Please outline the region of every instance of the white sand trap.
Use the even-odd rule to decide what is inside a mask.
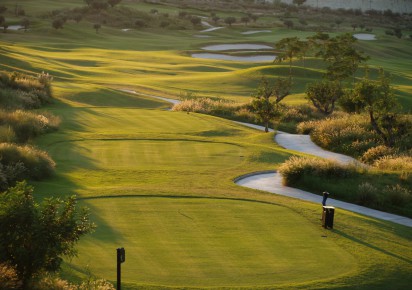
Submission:
[[[277,58],[276,57],[275,55],[265,55],[245,56],[235,56],[219,54],[211,53],[196,53],[191,56],[195,58],[207,59],[224,60],[229,61],[250,62],[266,62],[273,61]]]
[[[241,33],[241,34],[246,35],[248,35],[260,33],[270,33],[273,31],[269,30],[258,30],[254,31],[246,31]]]
[[[126,29],[121,29],[121,31],[126,32],[132,30],[129,28],[124,28]]]
[[[209,32],[221,29],[224,27],[213,27],[206,29],[199,32],[205,33],[203,32]]]
[[[203,50],[216,51],[235,50],[257,50],[274,49],[271,47],[266,45],[252,44],[222,44],[220,45],[213,45],[202,47]]]
[[[361,33],[357,34],[354,34],[353,37],[359,40],[365,40],[367,41],[376,40],[376,35],[372,34],[366,34]]]
[[[24,26],[20,25],[11,25],[6,29],[11,30],[20,30],[24,29]]]

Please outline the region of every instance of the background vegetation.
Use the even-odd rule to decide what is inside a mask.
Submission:
[[[89,8],[84,1],[19,1],[19,13],[15,13],[15,1],[4,0],[7,10],[2,13],[8,27],[19,24],[27,17],[30,23],[27,31],[7,29],[1,35],[0,64],[2,69],[36,76],[44,70],[53,76],[53,94],[57,100],[46,104],[47,110],[63,120],[59,130],[38,137],[32,142],[50,155],[56,163],[56,173],[45,181],[31,181],[35,185],[34,198],[39,201],[49,197],[78,195],[80,204],[90,207],[97,231],[79,243],[77,257],[64,263],[61,275],[72,283],[79,283],[93,274],[115,282],[114,248],[125,247],[127,256],[123,280],[125,289],[150,288],[236,287],[286,289],[358,288],[367,289],[407,288],[411,284],[412,232],[408,227],[369,218],[339,209],[336,213],[334,231],[320,228],[320,204],[314,204],[240,187],[232,183],[236,177],[255,171],[275,169],[293,154],[273,143],[273,134],[264,134],[216,117],[191,112],[165,111],[170,105],[147,95],[177,98],[186,93],[217,102],[216,107],[240,108],[249,102],[263,75],[272,80],[293,73],[293,88],[284,101],[283,127],[295,130],[296,123],[324,117],[306,104],[304,92],[307,84],[319,80],[327,69],[324,61],[315,56],[295,57],[280,63],[247,63],[192,58],[191,54],[210,44],[235,43],[256,43],[274,46],[280,39],[297,36],[302,41],[320,30],[335,35],[347,32],[372,30],[378,39],[372,42],[358,41],[355,46],[370,56],[371,78],[377,76],[377,66],[391,73],[397,99],[403,106],[403,113],[408,114],[411,107],[410,27],[407,16],[377,13],[373,18],[355,11],[301,10],[291,6],[238,4],[242,1],[216,2],[213,10],[208,2],[174,1],[156,3],[137,1],[125,1],[101,11]],[[313,182],[339,196],[337,189],[353,184],[366,205],[374,191],[378,202],[382,196],[396,208],[406,194],[396,195],[408,187],[408,171],[391,172],[386,169],[359,176],[355,173],[344,179],[318,179]],[[76,8],[85,11],[80,22],[69,18],[56,29],[54,20],[74,13]],[[207,22],[222,29],[206,32],[186,15],[201,17]],[[403,34],[401,38],[386,34],[399,26]],[[147,27],[136,26],[136,20],[147,16]],[[245,31],[262,29],[272,33],[240,34]],[[167,12],[169,26],[160,27]],[[133,89],[139,94],[129,94],[119,89]],[[354,188],[347,187],[346,193],[358,194]],[[393,191],[382,194],[380,185]],[[247,51],[239,54],[250,55],[260,53]],[[236,18],[230,24],[224,20],[229,17]],[[355,78],[365,76],[360,71]],[[369,156],[381,155],[370,151]],[[239,20],[247,16],[251,21]],[[313,268],[305,270],[309,263]]]

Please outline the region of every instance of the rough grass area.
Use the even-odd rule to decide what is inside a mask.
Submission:
[[[333,161],[327,160],[303,157],[291,157],[277,169],[282,175],[285,185],[305,189],[311,192],[315,192],[320,193],[326,190],[333,193],[333,197],[339,199],[377,209],[411,217],[412,217],[412,193],[411,188],[412,180],[410,174],[406,173],[398,174],[395,173],[389,174],[380,173],[375,170],[359,167],[352,165],[341,165]]]

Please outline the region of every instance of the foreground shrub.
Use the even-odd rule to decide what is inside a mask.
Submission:
[[[278,170],[283,178],[283,183],[286,185],[293,185],[299,182],[305,175],[318,177],[330,179],[335,178],[345,178],[353,175],[357,172],[357,168],[353,166],[342,165],[334,161],[323,159],[312,158],[304,157],[299,157],[293,156],[290,158],[280,166]]]
[[[81,237],[94,229],[94,224],[89,221],[89,211],[83,207],[80,211],[77,207],[77,202],[74,196],[64,200],[52,198],[46,199],[40,204],[35,201],[32,187],[28,186],[25,182],[21,182],[0,195],[0,263],[7,263],[15,266],[16,272],[22,283],[22,289],[30,289],[30,283],[45,273],[58,271],[63,260],[62,257],[72,257],[76,254],[74,247]]]
[[[6,264],[0,264],[0,285],[2,290],[14,290],[21,289],[22,284],[19,280],[18,276],[14,268],[11,267]]]
[[[115,287],[109,282],[103,279],[89,278],[87,281],[83,282],[79,285],[72,284],[67,281],[57,277],[46,276],[38,281],[35,281],[31,287],[34,290],[43,290],[47,289],[60,290],[115,290]]]
[[[21,146],[15,144],[3,143],[0,146],[0,163],[2,166],[2,172],[7,174],[9,181],[14,181],[28,178],[38,180],[51,176],[54,173],[55,163],[46,152],[37,149],[29,145]]]

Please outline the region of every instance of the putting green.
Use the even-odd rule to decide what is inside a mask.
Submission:
[[[227,199],[132,197],[83,200],[81,203],[93,209],[93,220],[98,221],[98,227],[95,233],[82,240],[79,245],[79,257],[71,262],[72,269],[79,269],[87,265],[93,273],[97,273],[111,280],[116,280],[116,248],[123,246],[126,250],[126,261],[123,265],[122,279],[126,285],[157,285],[195,287],[218,286],[255,286],[303,283],[333,279],[348,274],[357,267],[353,257],[325,236],[323,230],[289,209],[271,204]]]

